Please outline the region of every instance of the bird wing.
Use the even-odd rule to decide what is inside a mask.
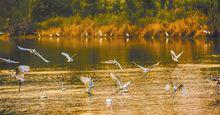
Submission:
[[[7,59],[1,58],[0,59],[1,61],[5,61],[5,63]]]
[[[90,78],[88,77],[80,77],[80,80],[85,84],[87,84],[90,80]]]
[[[78,54],[76,52],[75,54],[70,57],[72,58]]]
[[[178,58],[182,55],[183,51],[178,55],[176,57]]]
[[[126,87],[132,83],[134,83],[130,81],[128,82],[127,83],[122,86],[125,87]]]
[[[133,61],[134,64],[144,70],[148,68],[146,68],[144,67],[139,65],[134,62]]]
[[[115,60],[109,60],[105,61],[101,62],[101,63],[110,64],[114,64],[115,62]]]
[[[185,95],[187,94],[186,90],[183,84],[182,84],[177,87],[177,91],[180,90],[182,90],[182,94]]]
[[[14,64],[19,63],[21,62],[18,62],[10,60],[7,60],[8,63],[16,63]]]
[[[62,52],[60,53],[67,58],[69,61],[71,58],[69,55],[69,54]]]
[[[115,80],[116,84],[118,87],[122,87],[122,85],[123,85],[121,81],[117,76],[112,73],[110,73],[110,77],[114,80]]]
[[[13,61],[8,59],[0,58],[0,60],[8,63],[21,63],[19,62]]]
[[[47,63],[51,61],[46,60],[42,55],[40,55],[37,51],[33,54],[35,55],[41,58],[41,59]]]
[[[174,51],[172,50],[170,51],[171,53],[172,58],[176,58],[177,57]]]
[[[24,72],[29,72],[30,70],[30,66],[22,65],[21,65],[18,67],[19,71]]]
[[[161,62],[157,62],[156,64],[150,66],[149,68],[152,68],[159,65],[160,63]]]
[[[17,46],[19,50],[26,51],[30,51],[34,49],[25,48],[18,46]]]
[[[120,64],[120,63],[117,62],[116,65],[123,71],[124,71]]]
[[[170,81],[170,83],[169,81],[165,87],[165,90],[168,90],[166,91],[170,90],[170,86],[172,86],[173,88],[174,85],[172,81]]]

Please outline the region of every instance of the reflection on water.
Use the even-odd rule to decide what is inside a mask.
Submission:
[[[19,61],[23,64],[31,65],[34,67],[49,67],[53,66],[58,67],[63,67],[81,69],[92,68],[97,65],[100,64],[101,61],[115,58],[120,62],[125,65],[133,61],[144,63],[154,63],[160,61],[163,63],[171,63],[170,54],[170,50],[173,49],[176,53],[184,51],[184,54],[181,58],[180,63],[202,63],[208,61],[205,59],[207,55],[220,55],[219,42],[217,41],[197,40],[193,41],[187,40],[180,40],[172,41],[168,44],[155,40],[148,41],[142,40],[138,40],[126,42],[126,41],[119,39],[103,39],[101,43],[99,39],[74,39],[66,39],[60,38],[46,39],[43,38],[39,39],[13,39],[6,41],[0,40],[0,57],[9,58],[14,60]],[[33,56],[18,50],[17,45],[29,48],[35,48],[40,53],[47,59],[51,61],[51,63],[45,63],[37,57]],[[71,54],[78,53],[73,63],[63,63],[67,60],[60,54],[62,51]],[[207,63],[212,63],[211,61]]]
[[[182,40],[172,41],[168,44],[156,40],[150,41],[139,40],[135,41],[114,40],[96,39],[92,40],[78,39],[68,39],[64,40],[61,38],[42,39],[13,39],[6,41],[0,41],[0,57],[10,58],[28,65],[32,66],[32,71],[26,75],[26,80],[19,94],[17,85],[13,78],[7,77],[9,72],[5,70],[1,70],[0,78],[0,113],[35,114],[37,113],[42,114],[73,114],[71,113],[80,114],[220,114],[219,93],[219,89],[216,88],[216,83],[206,80],[207,76],[213,75],[214,76],[219,75],[220,66],[219,61],[220,50],[219,41],[204,41],[206,40],[194,41]],[[124,94],[111,95],[116,89],[114,81],[110,78],[109,73],[113,72],[117,75],[125,82],[134,79],[143,75],[139,69],[129,62],[134,61],[142,65],[148,65],[160,61],[160,65],[147,74],[148,78],[140,79],[129,87],[129,92]],[[186,97],[178,93],[174,99],[170,98],[170,93],[165,91],[164,86],[170,81],[180,84],[181,83],[185,85],[187,92]],[[89,97],[84,93],[85,89],[83,85],[80,81],[80,76],[91,76],[95,81],[95,87],[93,91],[94,97]],[[48,64],[38,58],[18,50],[15,45],[37,49],[42,55],[52,62]],[[125,69],[125,72],[120,71],[116,66],[101,64],[100,62],[104,60],[113,59],[117,59]],[[170,50],[172,49],[177,52],[185,51],[180,59],[180,64],[171,63]],[[78,53],[73,63],[65,63],[65,59],[60,53],[62,50],[71,54]],[[106,106],[105,101],[108,98],[112,98],[113,102],[112,106]],[[11,68],[11,65],[0,63],[1,69],[6,69]],[[61,91],[61,83],[63,79],[66,91]],[[39,97],[46,94],[47,98],[43,99]]]

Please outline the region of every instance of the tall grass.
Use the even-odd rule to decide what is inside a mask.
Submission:
[[[102,30],[103,35],[117,37],[121,38],[125,37],[126,33],[130,34],[132,38],[158,38],[165,37],[165,32],[169,33],[170,37],[191,37],[195,38],[200,37],[205,37],[206,35],[202,30],[209,30],[209,28],[206,24],[207,17],[201,13],[197,11],[189,12],[183,14],[181,9],[175,9],[169,14],[165,11],[155,17],[149,17],[143,18],[139,20],[139,24],[133,24],[121,16],[115,15],[105,14],[94,17],[90,17],[82,18],[80,16],[76,16],[67,18],[59,17],[49,19],[43,22],[38,23],[39,28],[38,30],[40,34],[44,36],[48,36],[51,34],[55,35],[55,33],[59,33],[61,36],[72,37],[85,36],[86,31],[90,37],[99,36],[98,30]]]

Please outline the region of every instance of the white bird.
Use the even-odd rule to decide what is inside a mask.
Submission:
[[[123,72],[124,70],[121,66],[119,62],[118,62],[114,59],[112,60],[108,60],[101,63],[110,64],[114,64],[119,67]]]
[[[61,54],[67,58],[67,62],[72,62],[73,61],[73,57],[77,55],[78,54],[75,54],[70,57],[70,55],[64,52],[61,52]]]
[[[86,38],[88,36],[88,32],[86,30],[85,35],[86,33]]]
[[[126,35],[127,37],[131,37],[130,36],[127,32]]]
[[[0,58],[0,61],[3,61],[10,64],[12,63],[13,64],[21,63],[19,62],[13,61],[9,59]]]
[[[112,98],[107,98],[106,101],[106,105],[110,106],[111,104],[112,106],[113,100],[112,102]]]
[[[41,36],[39,32],[38,32],[37,32],[39,39]]]
[[[203,32],[207,34],[211,34],[211,32],[207,30],[203,30]]]
[[[178,86],[177,86],[172,82],[171,81],[165,86],[165,90],[168,91],[170,90],[170,85],[173,89],[172,90],[171,97],[175,98],[174,97],[176,92],[180,90],[181,90],[183,95],[186,95],[187,93],[185,88],[183,84],[181,84]]]
[[[169,37],[169,35],[167,31],[165,31],[166,38],[167,37]]]
[[[19,91],[20,93],[20,89],[22,84],[25,80],[24,78],[25,72],[29,72],[30,70],[30,66],[22,65],[19,66],[15,68],[15,72],[13,71],[11,76],[15,78],[16,78],[16,79],[19,83]]]
[[[0,31],[0,35],[3,35],[5,33],[1,32]]]
[[[173,60],[177,62],[178,62],[178,58],[182,55],[183,51],[179,54],[177,55],[176,55],[173,50],[169,51],[171,52],[172,61]]]
[[[99,35],[102,36],[104,35],[102,33],[100,29],[99,31]]]
[[[19,50],[25,51],[29,51],[28,52],[39,57],[44,61],[47,63],[51,61],[46,60],[43,56],[42,56],[34,49],[22,48],[24,47],[17,46]]]
[[[147,68],[144,67],[135,63],[136,62],[132,62],[137,66],[140,67],[143,71],[143,73],[146,73],[150,71],[150,69],[154,67],[159,65],[160,62],[158,62],[155,64]]]
[[[133,82],[137,80],[138,79],[132,80],[134,81],[129,81],[125,84],[123,84],[121,80],[118,78],[120,77],[118,77],[112,73],[110,73],[110,77],[115,81],[118,88],[118,90],[113,94],[120,92],[128,92],[128,86],[133,83]]]
[[[86,93],[90,94],[88,95],[91,96],[92,96],[91,90],[94,86],[93,79],[90,77],[81,77],[80,79],[84,84],[86,88]]]
[[[56,35],[59,37],[60,37],[60,35],[57,31]]]

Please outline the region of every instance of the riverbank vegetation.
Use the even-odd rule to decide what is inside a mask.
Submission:
[[[219,21],[220,15],[220,0],[184,0],[180,1],[174,0],[101,0],[52,0],[54,1],[46,0],[12,0],[8,1],[0,2],[0,10],[1,20],[0,24],[1,26],[0,30],[9,33],[12,35],[35,34],[37,33],[41,36],[55,36],[76,37],[80,36],[85,37],[92,37],[97,36],[102,37],[116,37],[121,38],[125,37],[134,38],[146,38],[144,39],[153,38],[169,37],[182,38],[191,37],[195,38],[206,37],[214,37],[219,36],[220,30],[220,25]]]

